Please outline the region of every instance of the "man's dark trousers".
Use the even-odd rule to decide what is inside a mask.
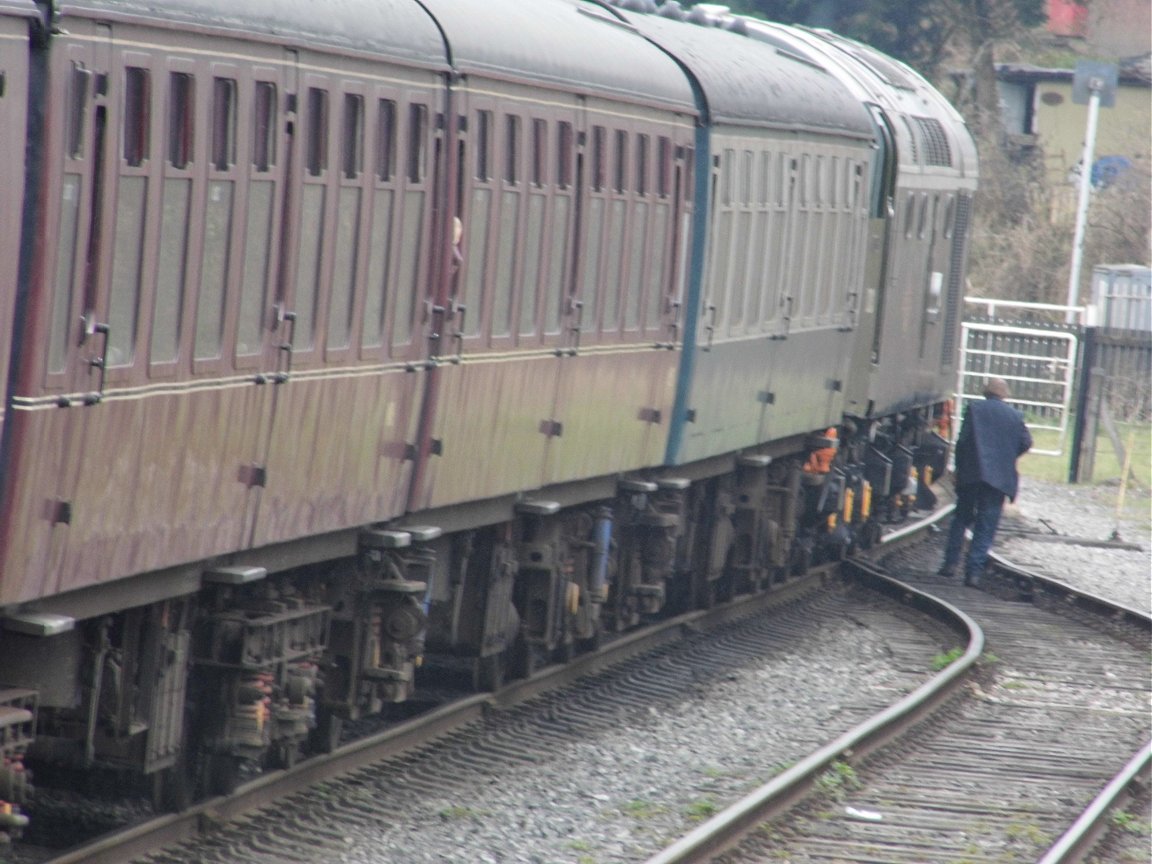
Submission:
[[[983,573],[998,526],[1006,496],[1003,492],[983,482],[975,482],[957,488],[957,500],[945,549],[943,570],[953,570],[961,559],[965,528],[972,526],[973,537],[967,561],[965,577],[966,583],[978,583]]]

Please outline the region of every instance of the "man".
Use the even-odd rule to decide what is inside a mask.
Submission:
[[[1006,381],[992,377],[985,386],[984,401],[968,403],[955,451],[955,480],[957,499],[939,576],[952,577],[960,561],[965,529],[971,525],[973,536],[965,566],[965,585],[975,586],[979,584],[998,525],[1005,497],[1014,501],[1018,490],[1017,458],[1032,448],[1032,439],[1021,414],[1004,402],[1010,393]]]

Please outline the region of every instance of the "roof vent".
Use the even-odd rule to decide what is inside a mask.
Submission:
[[[723,24],[724,28],[739,35],[748,36],[748,31],[747,24],[744,18],[737,16],[732,16]]]

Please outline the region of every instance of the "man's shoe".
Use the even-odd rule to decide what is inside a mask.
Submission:
[[[980,579],[979,576],[972,574],[967,574],[964,579],[964,585],[971,587],[979,587],[980,583]]]
[[[942,565],[936,573],[937,576],[945,578],[954,578],[956,574],[955,566]]]

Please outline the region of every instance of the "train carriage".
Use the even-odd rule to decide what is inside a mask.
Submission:
[[[854,270],[865,221],[855,173],[868,163],[872,133],[865,110],[834,77],[801,49],[769,46],[720,26],[689,26],[657,16],[637,15],[635,26],[691,68],[706,109],[704,174],[699,181],[700,216],[696,226],[699,262],[698,300],[687,311],[683,376],[667,457],[670,462],[687,462],[809,432],[839,420],[848,345],[842,334],[859,291],[860,274]]]
[[[389,0],[255,2],[67,0],[45,9],[0,0],[1,116],[11,152],[28,129],[28,164],[6,160],[4,193],[23,223],[0,236],[21,254],[0,259],[0,308],[11,369],[0,450],[0,708],[23,731],[6,739],[9,786],[26,754],[46,781],[135,776],[169,806],[234,785],[241,765],[276,766],[339,743],[341,724],[410,697],[425,652],[470,662],[477,686],[491,688],[655,616],[762,588],[874,538],[880,523],[867,504],[874,479],[890,514],[903,506],[947,383],[974,170],[970,138],[934,92],[880,56],[822,33],[755,24],[709,7],[691,11],[644,2]]]
[[[867,275],[856,318],[864,338],[857,340],[846,393],[846,413],[862,418],[883,416],[940,403],[949,397],[955,381],[956,348],[977,165],[974,144],[957,111],[916,72],[869,47],[829,32],[782,27],[767,22],[749,21],[747,27],[751,38],[794,40],[804,45],[825,64],[872,114],[877,160],[870,191],[871,237],[866,269]]]
[[[427,4],[444,27],[458,78],[453,87],[455,205],[461,228],[459,271],[439,305],[444,334],[441,360],[429,373],[437,396],[429,401],[423,472],[413,492],[412,509],[424,509],[643,467],[659,461],[670,411],[676,355],[666,350],[680,276],[674,249],[681,212],[685,151],[691,147],[695,108],[687,82],[671,59],[620,27],[615,19],[589,4],[551,3],[527,10],[517,3],[488,4],[479,24],[469,9],[447,1]],[[502,446],[478,459],[475,441],[500,440]],[[623,357],[628,357],[629,375],[616,374]]]

